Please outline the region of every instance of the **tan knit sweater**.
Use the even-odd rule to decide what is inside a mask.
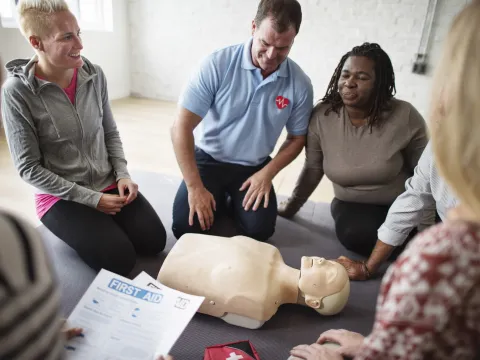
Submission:
[[[291,198],[289,207],[300,208],[307,200],[325,174],[333,183],[335,197],[343,201],[384,205],[390,205],[405,189],[405,181],[410,177],[428,141],[425,121],[416,109],[408,102],[392,99],[389,111],[384,111],[381,116],[385,120],[380,127],[373,127],[371,131],[368,125],[357,127],[353,126],[344,107],[339,110],[339,114],[332,111],[325,115],[328,105],[320,104],[315,107],[310,120],[306,148],[306,157],[304,165]]]

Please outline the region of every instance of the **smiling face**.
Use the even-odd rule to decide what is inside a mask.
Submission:
[[[349,56],[345,62],[338,82],[338,90],[344,104],[344,105],[362,109],[367,108],[373,99],[374,95],[375,79],[375,65],[374,61],[364,56]]]
[[[80,37],[80,30],[75,16],[70,11],[62,11],[56,13],[51,16],[51,22],[49,28],[41,38],[36,36],[30,36],[30,43],[36,48],[39,54],[52,68],[65,69],[79,68],[84,64],[80,54],[83,48],[82,41]]]
[[[262,70],[262,73],[265,77],[276,71],[281,64],[287,57],[293,44],[296,33],[295,29],[292,25],[285,31],[280,33],[275,30],[275,25],[271,18],[267,16],[258,26],[253,20],[252,25],[252,29],[253,39],[251,52],[253,64]]]

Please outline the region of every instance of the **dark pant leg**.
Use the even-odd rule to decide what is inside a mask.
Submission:
[[[335,224],[336,236],[345,248],[358,254],[368,257],[371,253],[377,241],[378,236],[377,233],[378,229],[385,221],[390,206],[366,204],[347,202],[334,198],[331,204],[331,211]]]
[[[147,199],[138,191],[137,198],[132,202],[126,206],[118,213],[112,217],[117,224],[126,234],[138,254],[145,255],[154,255],[164,250],[166,243],[166,231],[159,217]],[[118,189],[107,192],[114,194],[118,194]]]
[[[90,207],[75,202],[60,200],[42,217],[41,221],[49,230],[75,250],[85,263],[98,272],[102,268],[126,277],[134,267],[136,260],[136,252],[126,233],[117,224],[111,216]]]
[[[225,205],[225,190],[223,180],[226,175],[224,167],[222,163],[215,161],[212,157],[196,147],[195,153],[196,161],[200,176],[204,186],[214,197],[216,204],[216,211],[214,211],[214,222],[224,213]],[[203,233],[196,213],[194,216],[194,222],[192,226],[189,225],[189,217],[190,209],[188,199],[188,191],[185,182],[182,181],[176,195],[173,206],[173,215],[172,232],[178,240],[184,233]],[[208,233],[207,229],[204,233]]]
[[[263,168],[269,161],[258,167],[236,166],[238,165],[231,166],[231,180],[228,186],[228,192],[231,197],[235,222],[238,230],[241,234],[255,239],[261,241],[266,241],[274,234],[275,230],[277,215],[277,200],[273,185],[270,191],[268,207],[264,208],[264,198],[259,207],[255,212],[252,207],[247,211],[244,210],[243,201],[248,189],[241,191],[239,190],[244,182],[255,173]]]

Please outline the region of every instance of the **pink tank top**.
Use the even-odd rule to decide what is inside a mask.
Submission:
[[[52,195],[48,194],[35,194],[35,203],[37,216],[41,219],[48,211],[53,205],[61,199]],[[75,96],[76,92],[77,80],[78,69],[74,69],[74,74],[70,83],[68,87],[63,89],[73,105],[75,105]],[[101,191],[104,192],[113,189],[117,187],[116,183],[114,183]],[[39,78],[45,80],[39,76],[35,75]]]

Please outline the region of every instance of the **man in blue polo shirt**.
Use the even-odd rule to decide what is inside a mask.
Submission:
[[[174,201],[172,230],[177,239],[185,233],[208,231],[214,223],[214,218],[226,211],[226,194],[231,198],[236,225],[240,233],[264,242],[274,234],[277,214],[277,203],[272,181],[276,174],[298,156],[304,146],[310,116],[313,106],[313,91],[311,81],[298,65],[287,57],[300,27],[302,18],[301,5],[295,0],[261,0],[252,24],[252,38],[245,43],[224,48],[215,52],[206,58],[188,84],[179,102],[180,108],[172,130],[172,140],[177,159],[184,178]],[[270,156],[284,127],[288,133],[287,138],[274,158]]]

